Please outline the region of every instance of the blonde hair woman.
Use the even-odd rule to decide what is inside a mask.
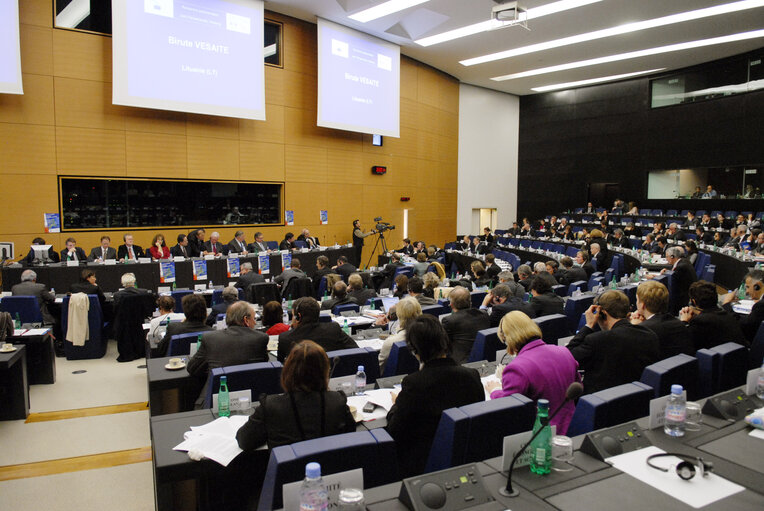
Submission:
[[[501,319],[497,333],[500,340],[507,345],[507,353],[517,357],[503,369],[501,384],[495,382],[486,384],[486,389],[490,394],[491,400],[519,393],[533,400],[546,399],[550,402],[550,409],[555,409],[564,402],[568,386],[575,381],[579,381],[578,364],[568,349],[560,346],[546,344],[541,338],[541,331],[537,324],[521,311],[511,311]],[[566,432],[575,410],[575,405],[571,400],[550,423],[557,426],[557,433],[563,436]]]
[[[422,315],[422,311],[421,306],[415,298],[407,297],[402,299],[394,306],[398,321],[398,332],[389,336],[384,342],[380,350],[378,357],[380,368],[380,375],[384,369],[386,361],[389,356],[392,346],[396,342],[406,340],[406,329],[409,323],[414,319]]]

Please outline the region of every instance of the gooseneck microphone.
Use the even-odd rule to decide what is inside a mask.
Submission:
[[[339,364],[340,362],[340,358],[339,356],[335,356],[332,360],[332,364],[329,375],[329,379],[331,379],[336,368]]]
[[[507,497],[515,497],[519,495],[519,491],[512,488],[512,474],[513,468],[517,460],[520,456],[540,433],[543,429],[560,411],[567,402],[578,398],[583,392],[583,387],[581,383],[577,382],[573,382],[569,386],[566,391],[565,399],[546,419],[542,419],[541,427],[530,439],[515,455],[510,465],[508,472],[508,480],[505,488],[499,488],[500,495]]]

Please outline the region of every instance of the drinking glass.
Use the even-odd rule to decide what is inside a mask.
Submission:
[[[687,402],[686,405],[685,427],[686,431],[697,431],[701,430],[702,418],[702,409],[699,403],[693,402]]]
[[[573,459],[573,446],[572,439],[569,437],[561,435],[555,435],[552,439],[552,452],[553,470],[560,472],[565,472],[570,471],[574,468],[569,464]]]

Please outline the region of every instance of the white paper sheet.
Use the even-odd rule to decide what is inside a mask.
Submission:
[[[695,508],[700,508],[744,490],[745,488],[711,473],[706,477],[702,477],[698,474],[693,478],[687,481],[681,479],[676,475],[674,466],[682,460],[674,457],[658,458],[652,462],[657,465],[670,468],[666,473],[648,466],[646,460],[649,455],[666,452],[656,447],[651,446],[632,452],[623,454],[605,459],[616,468],[629,475],[653,487],[682,502]]]
[[[378,338],[374,339],[371,339],[355,341],[359,348],[370,348],[376,350],[381,350],[382,345],[384,341]]]
[[[382,406],[376,406],[373,412],[369,413],[363,412],[363,408],[369,400],[367,396],[363,395],[364,396],[350,396],[347,400],[349,405],[354,406],[357,410],[358,414],[361,416],[363,421],[369,421],[387,417],[387,412]],[[386,390],[392,390],[391,388]]]
[[[490,400],[490,392],[485,390],[485,385],[491,382],[495,382],[499,384],[498,388],[501,388],[501,379],[494,374],[486,376],[481,378],[481,382],[482,382],[485,394],[485,399],[486,401]]]
[[[764,430],[758,429],[754,429],[750,431],[749,435],[756,438],[764,440]]]
[[[248,421],[248,416],[235,415],[230,417],[221,417],[211,422],[201,426],[192,426],[190,431],[184,433],[184,441],[173,448],[174,450],[183,451],[195,450],[201,453],[206,457],[226,466],[242,451],[239,447],[236,438],[236,431]]]
[[[33,329],[29,329],[21,335],[26,336],[38,336],[43,335],[49,331],[51,329],[47,328],[37,328]]]

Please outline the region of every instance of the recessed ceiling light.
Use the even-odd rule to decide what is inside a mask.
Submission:
[[[619,61],[689,49],[726,43],[764,37],[764,29],[713,38],[693,41],[658,47],[574,62],[495,77],[490,80],[501,81],[543,74]]]
[[[487,31],[509,25],[507,22],[503,23],[492,19],[471,25],[416,40],[415,43],[425,47]],[[522,16],[522,20],[535,19],[544,16],[567,10],[602,1],[603,0],[562,0],[534,8],[528,9],[526,14]]]
[[[764,0],[743,0],[737,2],[706,8],[618,26],[568,37],[490,54],[460,61],[463,66],[470,66],[500,60],[517,56],[579,43],[668,25],[693,20],[745,10],[764,6]]]
[[[386,2],[364,10],[349,16],[349,18],[362,23],[365,23],[426,2],[430,0],[390,0]]]
[[[537,92],[544,92],[562,89],[572,88],[581,86],[610,81],[646,74],[652,73],[664,70],[666,68],[658,68],[649,70],[628,73],[584,80],[551,85],[531,88]]]

